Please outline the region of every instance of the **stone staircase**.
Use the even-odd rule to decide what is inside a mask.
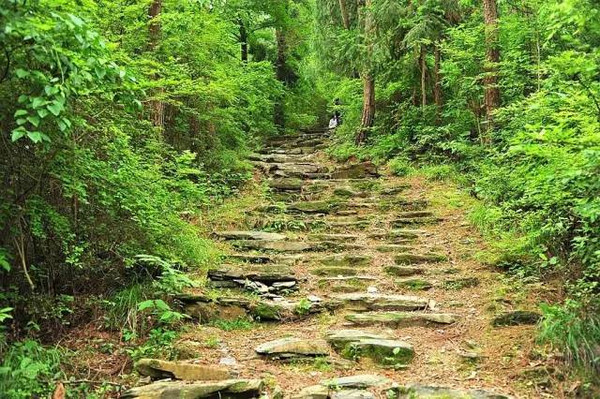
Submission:
[[[223,344],[241,359],[250,349],[254,352],[244,364],[236,362],[235,367],[212,366],[195,362],[170,362],[146,359],[137,364],[138,372],[156,382],[126,391],[124,398],[241,398],[262,397],[307,399],[348,398],[505,398],[509,396],[487,390],[438,385],[437,379],[417,378],[425,366],[420,360],[442,344],[445,334],[460,338],[460,331],[467,315],[464,309],[453,311],[427,294],[453,284],[478,285],[478,278],[472,275],[458,278],[454,276],[446,249],[437,244],[428,228],[442,221],[429,207],[427,201],[405,195],[412,188],[408,184],[380,176],[376,167],[370,163],[332,164],[320,150],[327,147],[328,131],[313,131],[273,139],[249,160],[263,173],[273,199],[270,205],[259,204],[249,212],[252,224],[233,231],[217,231],[214,236],[229,246],[230,254],[221,265],[208,271],[207,278],[211,293],[191,292],[178,298],[183,308],[198,323],[209,324],[219,320],[250,319],[265,326],[256,332],[241,331],[222,334],[231,341]],[[301,364],[324,365],[328,378],[318,379],[320,372],[306,371],[302,377],[291,367]]]

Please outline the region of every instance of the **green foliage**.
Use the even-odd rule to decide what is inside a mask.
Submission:
[[[245,317],[241,317],[236,319],[232,320],[219,319],[211,322],[211,325],[220,329],[224,331],[234,331],[238,330],[245,331],[253,329],[256,324],[249,319]]]
[[[412,168],[410,164],[404,159],[400,158],[394,158],[388,162],[388,165],[392,173],[397,176],[405,176],[409,174],[412,170]]]
[[[0,391],[9,398],[29,398],[37,396],[42,397],[46,397],[50,395],[54,387],[52,381],[65,377],[60,368],[61,353],[57,348],[45,349],[38,341],[27,340],[13,345],[4,354],[2,363],[0,366]]]

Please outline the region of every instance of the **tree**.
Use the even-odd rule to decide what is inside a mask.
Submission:
[[[484,100],[487,120],[486,133],[484,138],[484,142],[490,142],[490,134],[494,126],[494,113],[500,104],[500,93],[498,85],[498,72],[497,67],[500,60],[498,20],[498,14],[496,0],[483,0],[483,9],[485,28],[486,61],[484,69],[485,75],[483,83],[484,89]]]
[[[161,30],[161,26],[159,20],[162,8],[162,0],[152,0],[148,11],[149,23],[149,49],[151,52],[155,51],[159,43]],[[160,98],[150,100],[150,108],[151,120],[154,126],[155,126],[162,130],[164,125],[165,109],[165,104],[160,99]],[[160,87],[156,92],[159,98],[164,91],[161,87]],[[154,77],[158,80],[158,75]]]

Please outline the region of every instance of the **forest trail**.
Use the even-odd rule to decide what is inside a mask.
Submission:
[[[129,390],[125,398],[200,397],[265,397],[309,399],[344,398],[480,398],[539,397],[530,385],[518,378],[530,366],[527,354],[533,338],[531,323],[536,321],[536,314],[507,312],[515,309],[500,293],[503,288],[500,276],[477,261],[474,256],[483,243],[460,212],[440,206],[417,180],[381,175],[371,163],[336,165],[323,153],[329,139],[326,131],[316,131],[276,138],[252,160],[271,192],[271,204],[255,202],[232,230],[215,232],[230,254],[220,267],[209,270],[205,288],[181,296],[185,311],[201,323],[188,328],[176,346],[184,361],[174,362],[143,360],[137,364],[138,372],[155,380],[167,377],[189,381],[160,381]]]

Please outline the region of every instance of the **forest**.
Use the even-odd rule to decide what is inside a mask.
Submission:
[[[517,309],[524,302],[537,318],[528,327],[516,326],[530,344],[527,360],[504,353],[524,368],[545,364],[542,384],[529,373],[524,382],[505,369],[487,371],[511,382],[465,379],[465,388],[499,387],[517,397],[598,397],[600,391],[600,2],[589,0],[0,0],[0,398],[163,398],[126,393],[140,384],[139,360],[149,358],[176,361],[185,358],[176,344],[200,324],[182,303],[200,291],[216,303],[227,296],[210,287],[210,270],[223,263],[231,247],[215,236],[216,230],[258,230],[247,221],[261,222],[270,239],[285,232],[287,240],[320,235],[337,240],[328,228],[312,231],[302,209],[288,217],[254,215],[257,206],[292,209],[264,176],[279,167],[286,184],[301,176],[302,194],[294,200],[317,203],[304,195],[310,181],[339,180],[321,169],[293,173],[313,165],[306,148],[313,142],[330,171],[347,164],[377,168],[393,185],[412,184],[409,195],[426,195],[432,205],[454,200],[452,214],[467,220],[432,231],[448,240],[435,242],[454,263],[467,259],[455,249],[475,240],[486,248],[470,249],[482,283],[463,292],[448,290],[454,299],[493,298],[496,305]],[[213,320],[199,333],[206,354],[261,332],[260,316]],[[293,371],[305,375],[338,376],[336,363],[316,361]],[[385,376],[408,382],[417,374],[393,361]],[[366,202],[376,187],[361,182],[343,195]],[[295,306],[299,332],[315,305],[303,298]],[[427,282],[412,279],[410,290],[390,294],[435,295],[442,288],[413,292]],[[510,304],[494,297],[507,290],[524,301]],[[487,363],[467,364],[465,373],[486,373]],[[481,309],[485,323],[495,315],[487,302]],[[489,277],[505,287],[491,292],[484,279]],[[293,172],[270,158],[295,161]],[[440,374],[425,383],[452,381],[446,374]],[[151,377],[183,379],[171,371]],[[388,204],[386,210],[418,212]],[[271,381],[268,396],[278,397]],[[391,395],[386,398],[438,397]],[[286,150],[264,152],[279,144]],[[252,302],[265,297],[247,294]],[[332,118],[336,129],[325,129]],[[419,334],[410,330],[397,337]]]

